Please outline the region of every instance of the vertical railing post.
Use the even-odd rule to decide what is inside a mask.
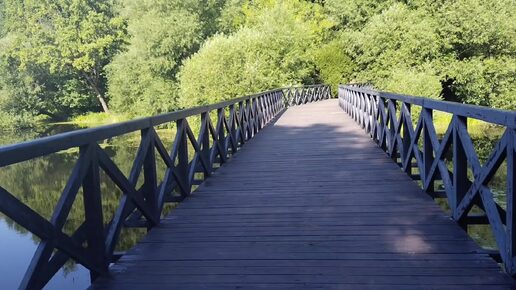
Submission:
[[[266,102],[269,112],[270,110],[270,116],[269,116],[267,121],[268,121],[275,117],[275,116],[280,109],[280,106],[285,105],[285,103],[283,103],[280,93],[276,93],[270,96],[266,96],[265,99],[267,100],[267,104]]]
[[[227,154],[225,146],[225,138],[224,121],[224,117],[225,111],[224,113],[224,108],[220,108],[218,109],[217,110],[217,123],[216,130],[218,135],[218,139],[217,141],[219,145],[220,151],[220,162],[218,163],[222,164],[226,158]]]
[[[188,168],[188,138],[186,132],[186,119],[180,119],[176,121],[177,126],[177,130],[176,134],[180,136],[177,142],[180,142],[177,144],[178,148],[178,160],[177,169],[185,187],[185,192],[183,192],[183,195],[189,195],[191,192],[191,185],[188,176],[189,175]]]
[[[456,211],[458,205],[462,200],[469,188],[468,184],[467,167],[467,156],[465,151],[461,140],[459,134],[459,126],[467,128],[467,117],[456,116],[452,122],[456,122],[453,129],[453,194],[450,203],[452,213]],[[467,230],[467,225],[464,220],[462,221],[457,221],[461,226],[465,230]]]
[[[261,95],[257,97],[257,115],[258,129],[261,130],[264,124],[265,118],[265,113],[263,109],[263,104],[264,96],[266,95]]]
[[[252,99],[252,101],[253,107],[252,105],[253,111],[253,115],[254,133],[256,135],[260,129],[260,123],[259,125],[260,120],[259,113],[258,101],[258,97],[256,97]]]
[[[233,140],[237,140],[236,127],[236,113],[235,108],[233,103],[229,107],[229,119],[228,123],[229,127],[229,131],[228,134],[232,137],[229,139]],[[237,152],[237,143],[233,144],[233,142],[229,142],[233,145],[231,146],[232,154],[233,154]]]
[[[361,93],[359,94],[360,100],[360,121],[362,129],[366,130],[365,118],[366,120],[366,100],[365,93]]]
[[[104,273],[108,273],[108,268],[109,262],[106,256],[105,245],[105,237],[103,217],[100,183],[100,175],[98,162],[95,149],[96,144],[91,144],[80,147],[80,151],[88,150],[90,161],[86,174],[82,182],[86,231],[88,249],[91,255],[91,259],[102,269]],[[100,273],[95,272],[90,270],[91,281],[96,279]]]
[[[251,118],[251,109],[252,111],[250,100],[248,99],[246,100],[245,101],[245,107],[246,125],[245,127],[247,132],[246,136],[246,140],[248,140],[252,138],[253,136]]]
[[[368,129],[367,131],[372,139],[373,137],[374,139],[374,118],[373,116],[375,115],[374,108],[374,97],[371,93],[367,93],[367,112],[368,110],[367,117],[368,117],[367,122]]]
[[[393,159],[396,163],[397,161],[397,152],[395,144],[396,142],[396,125],[395,123],[397,119],[396,112],[397,114],[397,102],[392,100],[393,99],[388,99],[388,115],[390,116],[389,120],[389,124],[388,145],[389,150],[391,159]]]
[[[357,119],[358,113],[357,115],[358,109],[358,101],[357,92],[353,92],[352,95],[352,102],[353,112],[352,117],[358,124],[358,117]]]
[[[353,102],[352,104],[353,99],[352,95],[352,91],[346,90],[345,93],[346,103],[348,112],[348,115],[352,116],[353,110]]]
[[[424,173],[423,171],[424,179],[422,175],[421,177],[426,183],[428,179],[432,178],[429,173],[434,159],[434,155],[430,131],[428,123],[433,121],[433,110],[423,107],[421,114],[425,115],[423,130],[424,130],[423,141],[423,153]],[[434,185],[434,181],[432,181],[427,190],[428,193],[434,193],[435,190]],[[421,171],[420,174],[421,176]]]
[[[408,164],[404,171],[408,174],[412,176],[412,164],[410,158],[412,148],[410,148],[411,139],[410,132],[413,128],[409,129],[408,125],[412,123],[408,120],[411,120],[411,104],[403,102],[402,107],[401,113],[403,117],[401,118],[401,122],[403,122],[403,139],[402,137],[403,143],[403,155],[402,162]],[[403,108],[407,110],[405,112]]]
[[[203,135],[200,135],[199,138],[200,146],[202,146],[201,153],[200,153],[207,162],[209,167],[208,172],[212,171],[210,159],[210,149],[209,118],[209,112],[203,112],[201,115],[201,128],[205,128],[205,132],[199,132]],[[204,174],[204,179],[206,179],[207,178],[209,174]]]
[[[238,103],[238,117],[237,119],[239,127],[238,129],[239,133],[240,141],[242,145],[246,142],[246,133],[245,126],[246,128],[245,121],[245,115],[244,104],[242,101]]]
[[[507,129],[509,133],[507,136],[506,160],[507,164],[506,197],[507,202],[506,207],[506,237],[507,239],[505,253],[506,253],[505,268],[507,273],[514,276],[516,272],[516,217],[515,213],[516,207],[516,133],[516,129],[513,128]]]
[[[382,149],[382,150],[387,151],[387,126],[388,124],[386,112],[385,107],[386,109],[386,103],[385,99],[380,96],[382,95],[379,95],[378,99],[378,103],[379,121],[380,119],[379,126],[380,124],[379,132],[380,136],[379,140],[379,144]]]
[[[148,143],[149,147],[145,156],[143,167],[144,177],[144,196],[148,205],[152,212],[154,212],[155,217],[159,222],[160,216],[157,192],[157,178],[154,140],[155,136],[154,135],[155,133],[153,127],[141,130],[141,140],[144,140],[148,138],[151,139]]]
[[[379,110],[379,103],[381,99],[379,95],[374,95],[372,96],[373,100],[373,109],[374,113],[373,117],[374,129],[374,135],[373,139],[377,142],[379,141],[380,137],[380,130],[379,128],[380,122],[379,118],[381,118]]]
[[[268,95],[264,97],[265,105],[265,110],[267,113],[266,123],[267,122],[268,122],[275,116],[277,108],[278,105],[276,101],[275,96],[268,96]]]

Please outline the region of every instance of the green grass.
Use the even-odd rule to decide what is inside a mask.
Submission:
[[[472,139],[481,138],[498,139],[502,136],[504,129],[502,126],[498,126],[476,119],[468,118],[468,131]],[[434,112],[434,124],[437,134],[443,135],[446,131],[450,123],[452,116],[451,114],[440,112]]]
[[[126,121],[130,119],[127,115],[115,113],[93,112],[87,114],[74,117],[68,121],[64,122],[54,123],[55,124],[70,124],[75,125],[79,127],[85,127],[83,128],[93,127],[110,124]]]

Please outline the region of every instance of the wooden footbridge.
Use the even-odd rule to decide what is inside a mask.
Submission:
[[[0,148],[0,165],[4,166],[70,148],[80,147],[80,156],[51,219],[46,220],[0,187],[0,211],[42,239],[20,289],[41,289],[67,260],[72,259],[90,269],[93,281],[91,289],[397,289],[513,289],[516,284],[511,276],[516,274],[514,217],[516,113],[379,92],[356,86],[340,86],[337,100],[333,99],[328,85],[275,90],[222,103],[104,127],[73,132]],[[98,141],[141,130],[141,143],[131,173],[126,177],[99,145]],[[505,131],[486,162],[481,165],[467,131],[467,118],[479,119],[502,127]],[[123,192],[118,208],[109,221],[103,218],[99,175],[102,170]],[[139,226],[151,229],[141,242],[122,255],[115,252],[121,228]],[[80,188],[83,194],[85,222],[71,236],[62,232],[63,225]],[[497,250],[483,250],[467,234],[468,225],[489,224],[496,241]],[[507,171],[505,201],[501,203],[493,197],[489,182],[501,165]],[[154,128],[174,121],[176,133],[172,148],[164,146]],[[444,136],[436,134],[432,118],[434,110],[454,115]],[[433,201],[438,198],[446,199],[451,212],[446,213]],[[157,174],[156,163],[159,157],[168,166],[164,174]],[[164,204],[181,202],[167,215],[162,214]],[[191,129],[189,118],[199,116],[199,129]]]

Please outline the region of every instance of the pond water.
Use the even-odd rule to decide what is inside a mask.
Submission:
[[[0,185],[47,219],[51,217],[55,205],[66,183],[78,156],[77,150],[69,150],[5,167],[0,169]],[[38,239],[28,232],[0,214],[0,289],[17,289],[38,244]],[[129,172],[136,154],[139,134],[135,133],[103,142],[101,145],[125,174]],[[52,280],[45,289],[56,290],[63,290],[86,289],[89,284],[89,273],[85,268],[70,261],[59,272]],[[109,220],[118,203],[121,192],[107,177],[101,174],[101,188],[103,201],[104,219]],[[66,125],[48,127],[43,132],[25,132],[21,134],[0,136],[0,145],[4,145],[75,129],[73,126]],[[81,195],[80,191],[63,230],[69,234],[75,230],[84,219]],[[124,250],[130,248],[145,234],[145,230],[139,229],[124,230],[124,228],[117,250]],[[475,226],[470,228],[470,233],[475,240],[484,246],[493,247],[494,241],[488,226]],[[171,144],[173,131],[159,132],[165,144]],[[164,173],[164,165],[158,163],[158,174]],[[446,210],[446,202],[441,202],[442,207]]]

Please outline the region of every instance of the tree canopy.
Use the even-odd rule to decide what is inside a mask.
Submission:
[[[102,71],[124,43],[126,32],[124,19],[118,16],[111,1],[61,0],[28,0],[20,1],[6,0],[4,10],[6,35],[3,41],[2,59],[10,74],[6,77],[15,82],[29,78],[28,88],[18,96],[27,99],[35,98],[41,102],[35,109],[41,113],[57,116],[76,110],[82,111],[94,108],[96,103],[105,111],[109,111],[105,95],[105,78]],[[98,103],[93,102],[93,98],[97,99]],[[8,82],[5,87],[10,87]]]
[[[91,112],[110,111],[131,116],[143,116],[217,101],[276,87],[301,84],[367,82],[380,89],[512,110],[516,109],[516,2],[509,0],[412,0],[326,0],[322,1],[280,0],[26,0],[0,0],[0,123],[7,128],[28,126],[41,119],[62,120]]]

